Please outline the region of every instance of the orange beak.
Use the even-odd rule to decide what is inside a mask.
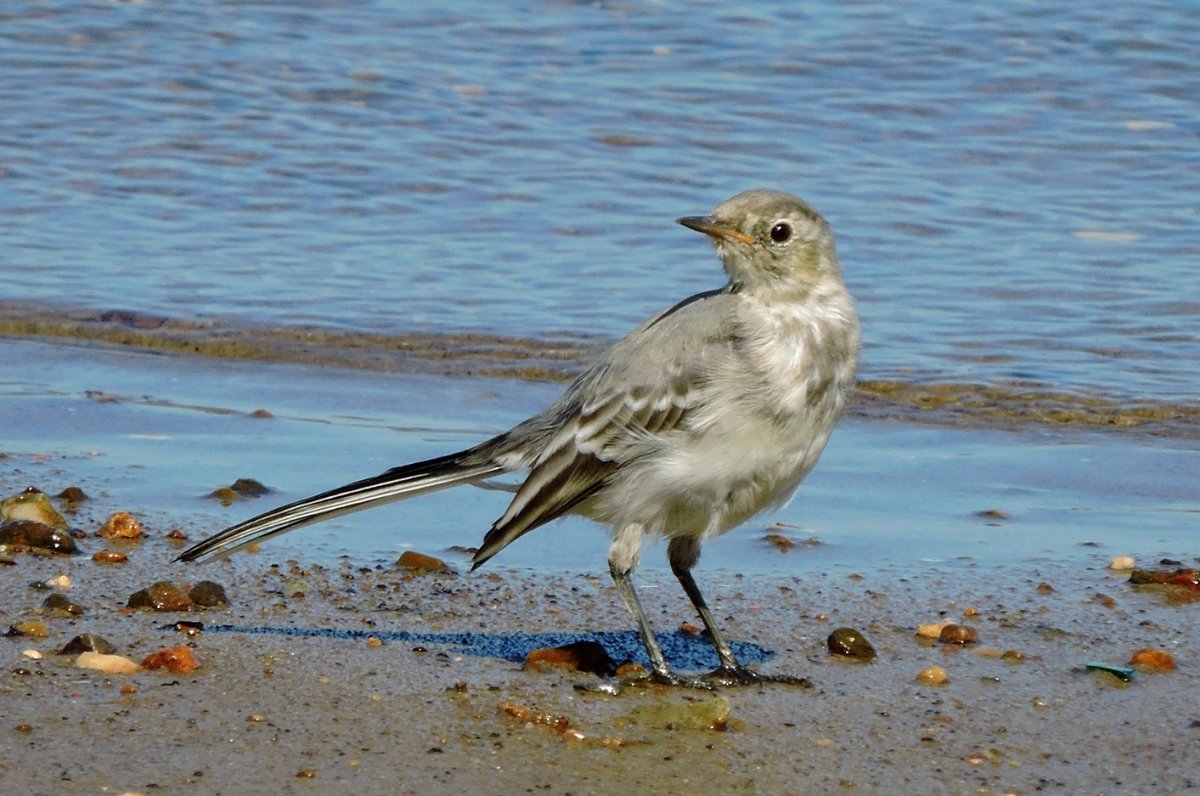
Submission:
[[[710,216],[695,216],[693,217],[684,217],[677,219],[677,223],[689,228],[703,233],[719,240],[729,240],[738,242],[748,245],[755,245],[758,241],[753,237],[735,229],[724,226]]]

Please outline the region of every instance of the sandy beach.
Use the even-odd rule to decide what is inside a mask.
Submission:
[[[434,381],[160,356],[149,371],[144,351],[28,344],[7,346],[9,372],[22,375],[4,397],[10,417],[23,417],[0,464],[5,497],[32,485],[51,494],[76,485],[92,498],[65,516],[82,535],[76,557],[7,552],[0,574],[5,625],[41,621],[49,635],[5,638],[0,730],[9,741],[2,764],[6,788],[25,793],[472,792],[622,793],[632,791],[1026,793],[1181,792],[1198,785],[1197,605],[1133,587],[1107,564],[1120,553],[1157,568],[1164,557],[1195,567],[1194,507],[1188,503],[1195,453],[1184,444],[1118,435],[986,434],[874,422],[849,423],[794,506],[715,543],[696,573],[730,638],[762,671],[810,677],[811,689],[769,685],[707,693],[634,687],[615,697],[576,688],[614,681],[586,673],[522,670],[528,651],[569,641],[599,640],[617,663],[640,654],[631,623],[603,571],[604,534],[584,523],[546,528],[478,573],[465,574],[466,556],[450,547],[476,543],[497,498],[474,489],[446,503],[416,501],[274,540],[256,553],[201,567],[171,563],[186,542],[167,538],[176,529],[193,541],[296,491],[438,449],[505,423],[556,385],[464,380]],[[711,663],[706,642],[679,630],[696,619],[656,549],[636,578],[673,665],[698,670]],[[81,633],[99,634],[133,662],[178,644],[190,646],[201,666],[187,675],[143,670],[120,676],[84,670],[57,650]],[[126,609],[131,594],[162,579],[186,586],[207,578],[224,586],[231,605],[192,613]],[[1147,646],[1171,653],[1176,671],[1138,673],[1127,683],[1086,663],[1124,664]],[[237,476],[253,476],[285,492],[225,507],[205,495]],[[870,664],[831,656],[827,636],[843,625],[859,630],[878,652]],[[138,543],[100,539],[95,531],[118,510],[138,516],[146,534]],[[979,642],[962,646],[920,638],[920,625],[954,621],[977,630]],[[440,556],[456,571],[417,575],[394,566],[402,548]],[[81,615],[56,615],[42,606],[53,591],[82,607]],[[933,665],[946,670],[944,685],[919,684],[917,674]],[[784,553],[762,540],[772,529],[797,543]],[[91,556],[106,549],[127,554],[125,564],[98,563]],[[205,632],[189,637],[173,628],[178,620],[200,621]],[[439,428],[430,418],[452,413],[460,425]]]

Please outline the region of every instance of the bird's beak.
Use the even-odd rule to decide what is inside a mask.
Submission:
[[[676,219],[678,223],[686,227],[703,233],[717,240],[730,240],[753,246],[757,242],[755,238],[740,231],[723,225],[710,216],[694,216]]]

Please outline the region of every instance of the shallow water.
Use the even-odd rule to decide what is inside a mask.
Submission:
[[[139,516],[153,534],[180,527],[195,541],[268,508],[415,460],[441,455],[483,440],[549,404],[561,386],[548,381],[431,376],[175,356],[129,348],[11,340],[0,347],[0,414],[14,420],[5,428],[4,495],[33,484],[52,494],[74,483]],[[1192,559],[1200,510],[1194,485],[1200,454],[1193,441],[1125,432],[955,429],[896,421],[849,419],[838,428],[821,462],[790,504],[706,544],[702,564],[705,580],[726,591],[734,572],[847,573],[867,567],[961,566],[1046,560],[1105,563],[1116,553],[1134,553],[1141,559]],[[299,555],[327,562],[348,554],[357,562],[390,564],[405,548],[441,555],[457,568],[468,567],[467,555],[449,549],[475,546],[508,502],[508,494],[462,487],[324,522],[263,545],[266,562]],[[495,566],[603,573],[609,539],[601,528],[580,518],[566,518],[521,538],[503,551]],[[207,494],[242,477],[256,478],[272,489],[272,494],[222,507]],[[644,568],[665,568],[665,549],[657,544],[646,550]],[[767,533],[780,533],[798,543],[784,554],[764,539]],[[258,408],[270,411],[270,420],[250,416]]]
[[[51,0],[0,10],[0,260],[8,309],[35,301],[51,308],[115,309],[273,329],[299,324],[389,335],[471,332],[541,342],[567,335],[613,339],[650,312],[720,282],[716,261],[702,239],[672,223],[746,188],[769,185],[804,195],[832,221],[866,329],[863,377],[905,383],[1014,384],[1073,394],[1194,407],[1200,346],[1199,120],[1200,19],[1188,3],[1098,3],[1065,5],[760,3],[751,11],[714,3],[543,3],[516,10],[501,5],[453,3],[418,9],[401,3],[103,2]]]

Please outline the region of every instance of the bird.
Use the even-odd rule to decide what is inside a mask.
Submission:
[[[463,484],[484,484],[500,474],[527,471],[503,514],[490,526],[470,563],[474,571],[521,536],[566,514],[582,515],[612,529],[607,564],[616,590],[632,615],[651,666],[644,679],[662,684],[707,688],[769,681],[798,682],[804,678],[770,677],[739,663],[714,618],[692,574],[704,543],[763,512],[784,506],[819,459],[854,387],[861,343],[860,324],[854,302],[845,285],[830,224],[804,200],[783,192],[761,189],[736,194],[707,215],[680,217],[676,222],[709,237],[727,276],[722,287],[693,295],[654,315],[602,353],[545,410],[490,439],[461,451],[398,467],[271,510],[227,528],[185,550],[176,561],[193,561],[224,556],[242,547],[329,518]],[[644,613],[631,577],[647,539],[666,539],[668,564],[704,624],[718,660],[717,669],[697,677],[672,671]]]

